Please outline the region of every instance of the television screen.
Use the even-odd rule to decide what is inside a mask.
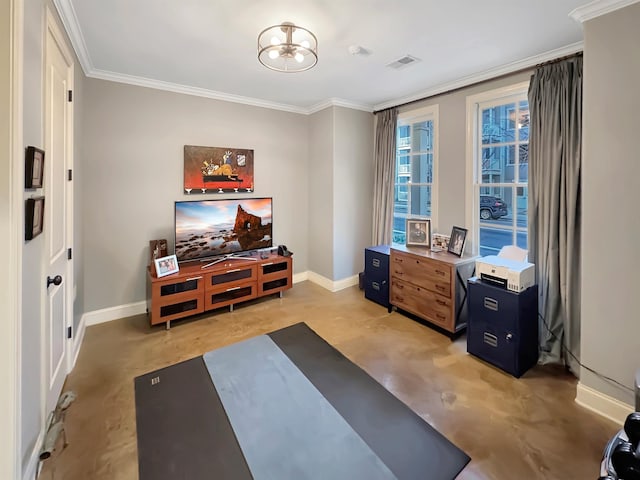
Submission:
[[[272,247],[272,198],[250,198],[246,199],[218,199],[195,201],[175,201],[175,251],[178,261],[192,260]]]

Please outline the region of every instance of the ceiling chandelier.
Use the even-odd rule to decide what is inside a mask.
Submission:
[[[305,28],[297,26],[289,22],[283,22],[282,24],[272,26],[262,31],[258,37],[258,60],[267,68],[281,72],[299,72],[307,70],[316,65],[318,59],[317,50],[317,40],[314,34]]]

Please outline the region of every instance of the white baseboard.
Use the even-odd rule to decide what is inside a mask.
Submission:
[[[28,462],[24,470],[23,471],[22,480],[32,480],[36,479],[40,472],[41,463],[39,458],[40,452],[41,447],[44,440],[44,431],[41,431],[36,441]]]
[[[112,307],[85,313],[82,318],[86,326],[94,325],[144,313],[146,313],[147,306],[146,301],[141,301],[133,303]]]
[[[620,425],[623,425],[628,415],[634,411],[634,407],[602,393],[579,382],[577,386],[576,403]]]
[[[292,279],[293,284],[308,280],[308,272],[304,272],[296,274],[293,274]]]
[[[341,280],[335,281],[328,279],[314,272],[307,271],[308,280],[319,285],[328,290],[332,292],[335,292],[351,286],[359,284],[359,276],[355,275]]]

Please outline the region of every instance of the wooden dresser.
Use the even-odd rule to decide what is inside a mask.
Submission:
[[[391,306],[415,315],[447,331],[452,335],[466,327],[467,317],[466,295],[467,291],[466,280],[474,274],[476,256],[459,257],[445,251],[435,252],[424,248],[393,245],[390,251],[390,290],[389,297]]]

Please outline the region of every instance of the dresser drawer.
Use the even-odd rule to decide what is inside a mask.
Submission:
[[[407,281],[436,293],[447,296],[451,296],[451,268],[439,262],[436,262],[429,259],[406,255],[394,252],[392,257],[391,272],[391,276],[402,280]]]
[[[443,296],[410,283],[393,278],[391,282],[391,290],[390,299],[392,304],[417,315],[446,328],[451,328],[453,316],[452,300],[448,297]]]

